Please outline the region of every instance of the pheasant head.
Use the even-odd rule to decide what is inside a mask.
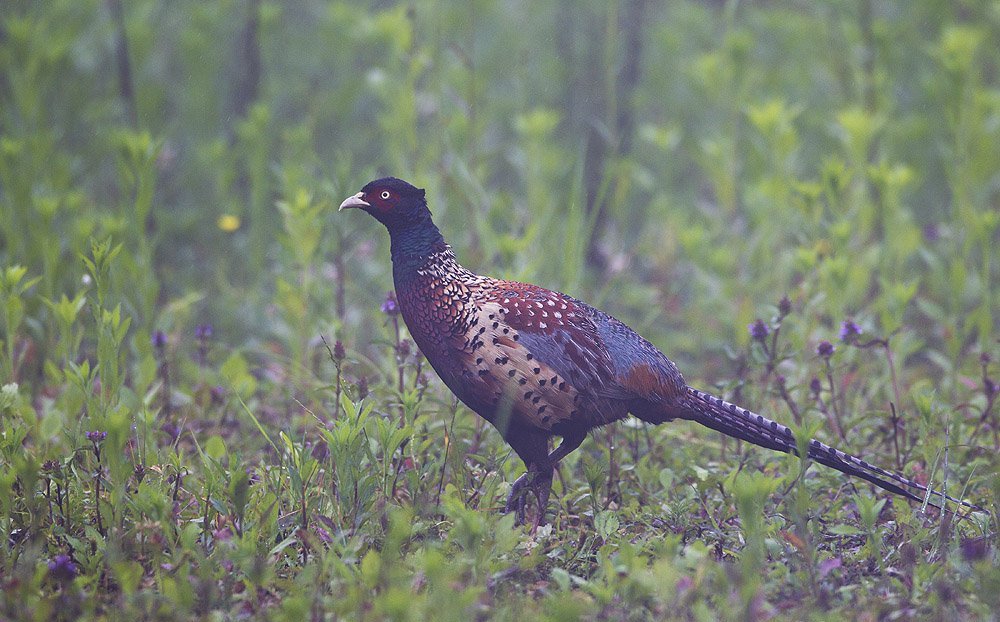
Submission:
[[[387,177],[371,181],[359,192],[343,201],[339,210],[355,208],[364,210],[385,226],[391,237],[393,264],[408,263],[424,258],[437,251],[444,245],[443,237],[433,222],[426,202],[424,190],[395,177]]]

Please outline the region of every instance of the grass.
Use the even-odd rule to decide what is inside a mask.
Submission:
[[[994,3],[844,1],[819,4],[678,2],[644,9],[638,80],[619,78],[633,51],[622,35],[634,15],[630,2],[504,4],[476,0],[459,9],[435,2],[173,3],[55,0],[5,5],[0,14],[0,311],[0,617],[6,619],[764,619],[991,619],[999,609],[998,524],[1000,229],[998,54],[1000,16]],[[387,235],[370,219],[329,209],[383,172],[427,187],[431,209],[464,264],[480,272],[534,282],[588,300],[628,322],[675,359],[689,381],[866,459],[983,506],[992,512],[956,521],[799,459],[753,448],[683,422],[647,428],[630,421],[595,433],[559,467],[548,524],[533,535],[497,511],[523,466],[490,426],[456,402],[415,349],[392,302]]]

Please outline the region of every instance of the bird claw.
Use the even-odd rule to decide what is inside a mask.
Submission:
[[[504,508],[504,513],[515,512],[515,525],[520,525],[524,524],[526,505],[526,498],[529,486],[528,473],[524,473],[512,485],[511,490]]]
[[[540,472],[530,470],[518,478],[512,485],[511,490],[504,508],[504,513],[515,512],[515,526],[527,525],[526,514],[528,503],[528,493],[533,494],[538,502],[538,507],[533,526],[532,533],[545,522],[545,514],[551,483],[551,475],[545,478]]]

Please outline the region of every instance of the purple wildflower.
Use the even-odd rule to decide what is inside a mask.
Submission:
[[[382,313],[391,316],[399,315],[398,303],[394,291],[388,291],[385,299],[380,308]]]
[[[938,223],[931,223],[924,226],[922,232],[926,241],[932,243],[938,241],[941,237],[940,227]]]
[[[158,350],[162,350],[166,346],[167,342],[167,337],[165,333],[161,330],[156,330],[151,337],[151,342],[154,348]]]
[[[989,542],[984,538],[966,538],[961,540],[960,547],[961,552],[964,559],[969,562],[975,562],[984,560],[989,552]]]
[[[198,325],[195,329],[195,337],[200,341],[205,341],[211,338],[213,334],[213,326],[207,323]]]
[[[169,437],[171,444],[177,440],[181,433],[181,428],[176,424],[172,422],[168,421],[161,426],[161,430]]]
[[[813,377],[810,382],[809,386],[812,393],[816,396],[818,396],[822,390],[822,385],[820,379],[817,377]]]
[[[52,561],[48,562],[48,567],[49,577],[60,583],[66,584],[75,579],[78,574],[78,568],[69,555],[61,554],[55,557]]]
[[[370,391],[368,378],[362,375],[358,380],[356,385],[357,387],[357,400],[363,400],[368,396]]]
[[[411,343],[408,339],[402,339],[399,343],[397,347],[397,351],[399,355],[403,358],[409,357],[412,348]]]
[[[213,334],[213,329],[212,325],[207,323],[198,325],[195,330],[195,336],[198,342],[197,357],[198,364],[203,367],[206,365],[209,346],[209,341]]]
[[[828,359],[832,356],[835,351],[835,346],[828,341],[824,340],[817,345],[816,352],[819,356],[823,358]]]
[[[789,315],[791,311],[791,302],[789,298],[785,294],[779,302],[778,306],[779,314],[782,317]]]
[[[753,340],[762,342],[766,339],[770,332],[770,330],[766,323],[762,319],[758,319],[747,326],[751,337]]]
[[[857,339],[863,332],[862,328],[852,320],[849,319],[842,322],[839,337],[842,342],[847,343],[851,343]]]
[[[87,431],[86,434],[86,438],[92,442],[97,444],[103,441],[107,436],[107,431]]]

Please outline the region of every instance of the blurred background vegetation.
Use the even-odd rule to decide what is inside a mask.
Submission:
[[[995,331],[997,214],[1000,201],[997,70],[1000,11],[996,2],[648,2],[261,2],[52,1],[6,3],[0,53],[2,106],[0,258],[26,267],[48,299],[82,293],[80,258],[92,238],[113,238],[127,249],[112,286],[140,331],[179,330],[209,320],[232,345],[265,340],[303,326],[283,326],[272,307],[298,240],[282,237],[284,213],[274,205],[331,205],[376,175],[398,175],[430,190],[431,206],[459,255],[478,270],[537,281],[611,307],[680,358],[697,359],[717,346],[749,339],[742,327],[778,292],[830,295],[832,318],[860,312],[882,291],[901,289],[875,317],[891,332],[906,319],[918,323],[934,305],[957,321],[949,352],[952,361],[971,339],[989,344]],[[323,232],[312,260],[317,284],[303,302],[310,328],[357,325],[389,286],[385,238],[374,224],[325,212],[314,219]],[[39,308],[32,338],[51,343],[53,321]]]
[[[452,406],[379,308],[392,286],[387,237],[378,224],[357,214],[335,215],[336,204],[374,177],[391,174],[428,189],[430,208],[464,264],[479,272],[534,282],[585,299],[630,323],[678,362],[692,383],[764,404],[780,420],[792,402],[822,420],[838,408],[855,416],[855,451],[869,443],[899,465],[916,456],[933,465],[946,444],[998,445],[993,395],[1000,298],[1000,3],[994,0],[675,1],[376,1],[6,0],[0,7],[0,283],[3,402],[11,467],[5,485],[16,500],[31,469],[58,455],[78,464],[86,430],[110,431],[109,444],[135,449],[135,432],[149,429],[134,464],[184,463],[177,440],[186,425],[229,439],[241,411],[250,409],[268,430],[312,428],[311,411],[339,414],[341,387],[354,402],[374,390],[376,412],[394,413],[401,404],[411,424],[428,383],[441,413]],[[816,343],[835,339],[845,318],[886,343],[886,357],[840,344],[833,368],[815,355]],[[778,352],[753,344],[747,324],[774,316],[783,294],[793,302]],[[29,499],[4,506],[7,531],[30,530],[40,519]],[[441,442],[444,424],[428,424],[420,452]],[[86,476],[78,484],[92,497],[112,490]],[[257,450],[296,457],[293,443],[284,451],[257,438]],[[478,438],[482,425],[470,416],[459,438]],[[890,402],[910,424],[886,424]],[[902,448],[889,449],[888,428],[903,435]],[[328,351],[319,336],[346,346],[346,354]],[[64,524],[58,543],[82,536]],[[128,477],[127,459],[109,479]]]

